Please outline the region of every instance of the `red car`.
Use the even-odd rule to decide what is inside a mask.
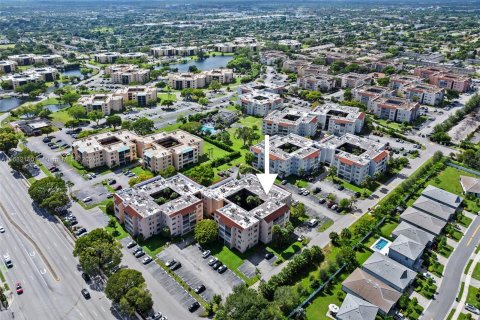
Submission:
[[[21,294],[23,293],[23,289],[20,283],[17,283],[16,286],[16,290],[17,294]]]

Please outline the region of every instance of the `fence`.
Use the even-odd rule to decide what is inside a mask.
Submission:
[[[480,171],[479,171],[472,169],[468,168],[458,165],[455,164],[450,162],[446,162],[446,166],[447,165],[454,168],[473,174],[480,176]]]

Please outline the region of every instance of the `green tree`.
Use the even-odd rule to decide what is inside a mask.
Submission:
[[[10,167],[14,170],[27,174],[29,170],[26,170],[26,165],[33,163],[35,163],[36,158],[36,154],[28,149],[24,148],[26,149],[23,149],[13,157],[11,159],[9,162]]]
[[[343,96],[344,100],[348,101],[352,100],[353,97],[352,92],[350,88],[346,88],[348,89],[345,89]]]
[[[337,254],[336,259],[336,263],[340,266],[344,265],[342,264],[347,264],[347,270],[351,271],[357,267],[358,265],[358,261],[356,260],[356,256],[355,251],[351,248],[347,246],[346,247],[342,247],[339,253]]]
[[[342,241],[348,243],[350,240],[352,236],[351,232],[348,228],[344,228],[344,230],[343,228],[340,235],[342,240]]]
[[[351,203],[350,199],[346,198],[344,198],[339,201],[339,206],[341,210],[346,210],[351,208]]]
[[[335,246],[339,244],[340,240],[340,236],[335,232],[331,232],[329,235],[329,237],[333,245],[335,245]]]
[[[136,133],[140,135],[146,135],[152,133],[154,129],[154,121],[147,118],[140,118],[132,123],[130,129],[134,131]]]
[[[175,175],[176,174],[176,170],[174,166],[173,165],[169,165],[163,170],[158,173],[162,176],[162,177],[167,178]]]
[[[390,78],[388,77],[385,77],[377,79],[377,84],[380,86],[386,87],[388,86],[390,82]]]
[[[9,128],[0,128],[0,151],[7,152],[11,149],[17,147],[19,141],[19,137],[18,136],[13,129]]]
[[[193,134],[197,134],[201,131],[202,125],[201,123],[196,121],[191,121],[193,122],[187,122],[181,125],[180,126],[179,128]]]
[[[77,101],[78,101],[81,96],[80,94],[75,91],[71,91],[67,92],[61,96],[61,100],[65,103],[70,105],[71,108]]]
[[[116,115],[111,115],[106,118],[106,122],[105,122],[107,126],[113,127],[113,128],[115,131],[117,126],[118,127],[122,125],[122,119],[120,116]]]
[[[94,110],[90,112],[87,115],[88,118],[96,123],[97,127],[98,125],[100,120],[103,119],[104,115],[102,111],[98,110]]]
[[[136,270],[130,269],[122,269],[109,277],[105,289],[105,293],[107,297],[114,302],[118,303],[132,288],[140,287],[145,284],[145,280],[140,272]]]
[[[249,165],[253,165],[252,164],[254,160],[254,154],[251,152],[247,152],[245,155],[245,163]]]
[[[247,127],[238,127],[235,131],[234,136],[235,138],[240,139],[243,141],[244,146],[252,144],[253,140],[257,140],[260,138],[258,134],[251,128]]]
[[[327,175],[329,177],[334,181],[337,175],[337,168],[333,166],[330,166],[328,170]]]
[[[208,165],[204,164],[202,164],[193,168],[192,168],[189,174],[190,177],[199,183],[203,185],[209,185],[212,181],[214,177],[214,171],[212,167]]]
[[[54,177],[47,177],[42,179],[34,181],[29,188],[28,192],[32,199],[36,202],[43,208],[53,213],[57,212],[61,208],[67,205],[69,200],[67,194],[67,187],[64,180],[60,178]]]
[[[202,97],[198,99],[198,103],[203,106],[205,106],[210,102],[207,98],[203,97]]]
[[[194,238],[199,244],[204,245],[210,244],[218,240],[218,227],[217,223],[213,220],[207,219],[203,219],[196,224],[194,232]]]
[[[293,206],[290,207],[290,218],[294,220],[298,220],[306,215],[306,209],[304,204],[302,203],[298,203],[297,205]]]
[[[78,121],[80,118],[84,117],[86,112],[84,107],[78,105],[74,105],[68,109],[68,114],[76,120]]]
[[[221,85],[219,81],[218,80],[214,80],[210,83],[209,88],[209,89],[215,91],[213,92],[217,92],[220,88],[221,90]]]
[[[121,246],[110,233],[103,229],[98,228],[91,231],[87,235],[77,239],[73,253],[75,257],[79,257],[79,261],[84,272],[91,275],[96,273],[100,270],[107,271],[119,265],[122,257]]]
[[[134,287],[129,290],[120,300],[119,305],[121,310],[128,315],[132,316],[135,314],[135,310],[141,314],[146,314],[153,306],[153,302],[151,294],[143,285],[139,287]]]

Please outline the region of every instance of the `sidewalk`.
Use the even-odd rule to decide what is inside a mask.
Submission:
[[[458,319],[459,316],[464,308],[468,293],[468,289],[472,281],[472,274],[475,268],[475,267],[480,260],[480,253],[477,253],[474,259],[472,264],[470,265],[469,269],[465,278],[465,283],[464,288],[461,299],[458,303],[457,307],[454,314],[452,318],[454,320]]]

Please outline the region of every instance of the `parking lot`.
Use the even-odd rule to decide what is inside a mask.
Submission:
[[[230,294],[235,286],[244,282],[228,268],[222,275],[208,265],[209,260],[213,258],[212,256],[204,259],[200,250],[194,245],[188,246],[182,249],[176,245],[171,245],[156,256],[164,263],[170,260],[174,259],[182,264],[182,267],[174,272],[193,289],[197,287],[201,284],[205,285],[206,289],[202,295],[205,300],[211,300],[214,294],[219,294],[224,298]]]
[[[154,261],[142,266],[144,266],[145,270],[149,272],[157,282],[161,284],[166,290],[171,297],[186,309],[193,303],[197,300],[188,292],[169,274],[159,265]],[[129,237],[128,237],[121,240],[121,243],[128,252],[124,254],[129,257],[124,257],[127,261],[132,259],[137,260],[137,264],[141,264],[146,255],[140,258],[136,258],[131,254],[131,250],[126,248],[127,244],[133,240]],[[203,313],[203,308],[201,307],[194,312],[198,316]],[[174,320],[174,315],[168,315]],[[130,262],[129,265],[133,265]]]

